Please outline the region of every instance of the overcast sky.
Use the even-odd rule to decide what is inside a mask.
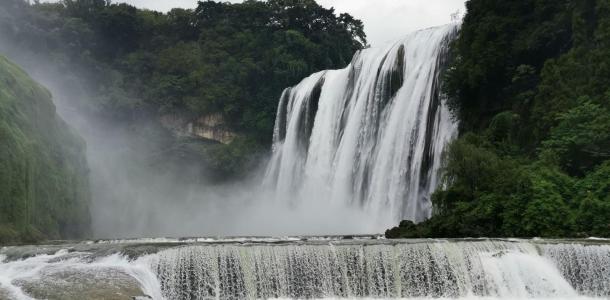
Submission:
[[[369,42],[374,46],[399,38],[415,30],[446,24],[451,21],[451,14],[459,10],[463,13],[465,11],[464,4],[465,0],[317,0],[323,7],[333,7],[339,12],[346,12],[363,21]],[[196,6],[197,0],[115,0],[112,2],[126,2],[139,7],[163,11],[167,11],[174,7],[192,8]],[[241,0],[230,0],[230,2],[241,2]]]

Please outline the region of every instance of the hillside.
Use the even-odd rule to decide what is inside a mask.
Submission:
[[[212,159],[202,167],[224,179],[238,177],[252,170],[260,156],[269,150],[277,103],[283,89],[296,83],[313,72],[346,66],[356,51],[367,45],[362,23],[347,14],[338,14],[332,9],[323,8],[313,0],[298,0],[247,1],[235,4],[217,1],[201,1],[195,9],[176,8],[164,13],[141,9],[122,3],[100,0],[73,0],[30,4],[23,0],[7,0],[0,7],[0,50],[28,70],[46,70],[55,79],[62,90],[81,93],[65,101],[81,113],[103,118],[108,122],[132,128],[136,135],[148,140],[158,140],[159,147],[150,152],[166,153],[169,158],[185,155],[194,158],[187,161],[187,166]],[[210,141],[219,143],[211,147],[200,147]]]
[[[85,156],[85,144],[61,119],[57,114],[49,92],[34,81],[18,67],[0,55],[0,243],[33,242],[39,239],[61,239],[85,237],[89,231],[89,194],[88,171]]]
[[[453,62],[445,77],[445,85],[455,115],[461,121],[460,138],[451,145],[445,160],[445,186],[434,195],[435,217],[417,226],[407,221],[386,233],[387,237],[514,237],[557,237],[610,236],[610,72],[610,1],[551,1],[533,0],[513,2],[503,1],[471,0],[467,4],[467,11],[458,40],[453,45]]]

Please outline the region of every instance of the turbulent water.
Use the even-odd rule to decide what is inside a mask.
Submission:
[[[391,241],[374,238],[358,239],[321,238],[217,240],[211,239],[106,241],[67,245],[3,248],[0,252],[0,299],[133,299],[190,299],[333,298],[400,298],[563,299],[610,298],[610,241],[478,240],[411,240]]]
[[[362,209],[375,223],[375,229],[386,228],[404,219],[422,221],[431,215],[430,193],[438,186],[438,175],[443,147],[455,136],[457,127],[444,103],[439,78],[447,57],[448,45],[457,33],[458,26],[454,24],[415,32],[396,44],[384,49],[367,49],[358,53],[346,69],[320,72],[312,75],[296,86],[285,90],[279,104],[274,134],[274,151],[266,176],[266,184],[274,188],[277,201],[316,202],[321,205],[338,204]]]

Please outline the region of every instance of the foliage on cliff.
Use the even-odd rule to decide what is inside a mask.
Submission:
[[[253,169],[256,162],[269,149],[277,104],[282,91],[312,73],[323,69],[345,67],[356,51],[366,46],[366,40],[362,23],[347,14],[336,14],[333,9],[325,9],[312,0],[279,0],[259,1],[249,0],[236,4],[202,0],[195,9],[173,9],[166,13],[138,9],[125,3],[115,4],[105,0],[64,0],[50,3],[28,2],[21,0],[4,0],[0,5],[0,50],[28,70],[45,69],[64,90],[73,93],[72,99],[63,99],[74,109],[128,128],[159,147],[149,151],[166,155],[150,165],[170,161],[188,151],[188,165],[199,164],[222,180],[244,174]],[[159,116],[174,115],[189,120],[220,112],[231,131],[241,137],[229,145],[214,145],[193,139],[172,138],[171,133],[158,124]]]
[[[114,4],[105,0],[65,0],[52,4],[46,3],[29,5],[22,0],[8,0],[0,6],[0,27],[4,36],[22,51],[28,49],[44,56],[68,72],[76,72],[75,79],[78,85],[93,91],[94,96],[88,108],[113,117],[130,118],[145,112],[154,114],[181,113],[197,117],[202,114],[221,113],[228,118],[234,130],[239,130],[260,142],[267,142],[271,136],[277,102],[282,90],[312,73],[323,69],[343,67],[348,63],[355,52],[365,46],[366,40],[362,23],[347,14],[336,15],[333,9],[325,9],[312,0],[275,0],[261,1],[249,0],[236,4],[202,0],[194,10],[174,9],[166,13],[138,9],[126,4]]]
[[[471,0],[467,2],[468,10],[458,39],[453,46],[454,60],[445,80],[452,107],[461,121],[461,137],[451,145],[447,155],[445,170],[445,186],[433,196],[436,214],[428,221],[415,225],[407,221],[386,233],[390,237],[534,236],[553,237],[582,236],[610,236],[610,85],[610,0],[570,0],[550,1],[542,0],[508,1]]]
[[[0,243],[32,242],[38,239],[81,238],[89,233],[89,198],[88,171],[84,153],[85,144],[57,115],[49,92],[31,79],[20,69],[0,55]]]

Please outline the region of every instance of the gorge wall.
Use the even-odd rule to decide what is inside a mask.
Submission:
[[[239,135],[231,129],[224,116],[220,113],[205,114],[198,117],[193,120],[187,118],[177,113],[175,114],[167,114],[160,116],[160,123],[169,130],[176,136],[183,137],[193,137],[216,141],[223,144],[229,144]]]
[[[13,242],[30,242],[43,238],[55,239],[64,238],[83,238],[90,232],[89,202],[90,198],[87,163],[85,156],[85,142],[69,128],[57,114],[49,92],[30,78],[25,72],[2,56],[0,56],[0,243]]]

